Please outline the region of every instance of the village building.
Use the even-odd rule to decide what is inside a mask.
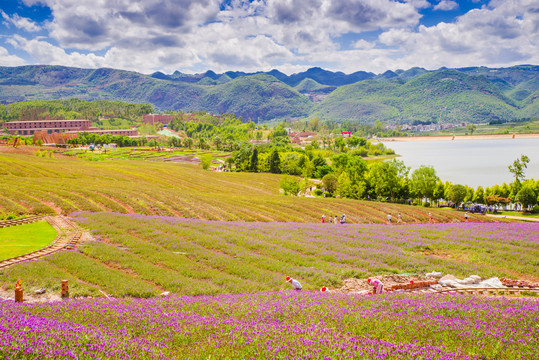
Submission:
[[[22,136],[32,135],[36,132],[40,131],[44,131],[48,134],[61,133],[68,131],[89,129],[93,126],[91,120],[82,120],[47,120],[25,121],[15,121],[4,123],[3,126],[8,130],[11,135],[24,135]]]
[[[16,121],[8,122],[3,124],[4,128],[12,135],[18,135],[27,136],[39,133],[39,136],[66,133],[71,134],[75,134],[82,132],[95,133],[100,135],[105,134],[129,136],[136,136],[138,133],[136,129],[120,129],[104,130],[92,126],[92,120],[87,120],[78,119],[76,120],[47,120],[25,121]]]

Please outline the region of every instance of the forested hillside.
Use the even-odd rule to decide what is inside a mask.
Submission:
[[[158,72],[150,75],[114,69],[84,69],[56,66],[0,67],[0,102],[4,104],[30,100],[66,99],[75,98],[87,100],[112,100],[135,103],[152,104],[156,110],[208,111],[212,113],[233,113],[245,120],[262,121],[301,118],[319,117],[323,120],[336,121],[350,120],[365,124],[380,120],[389,123],[410,123],[414,121],[432,121],[440,123],[458,123],[463,122],[480,123],[495,120],[504,122],[527,118],[539,117],[539,66],[523,65],[496,69],[478,67],[430,71],[420,68],[384,72],[378,75],[361,71],[349,74],[314,68],[290,76],[276,70],[265,73],[251,74],[231,71],[221,74],[210,71],[200,74],[184,74],[177,71],[170,75]]]

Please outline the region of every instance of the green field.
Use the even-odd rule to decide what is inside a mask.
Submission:
[[[395,217],[401,212],[404,223],[429,222],[428,212],[432,213],[433,219],[438,222],[464,222],[462,214],[451,210],[400,205],[391,203],[345,199],[283,196],[279,191],[280,175],[262,173],[211,172],[202,170],[200,165],[158,161],[138,160],[88,161],[77,158],[46,158],[34,156],[37,148],[25,147],[26,154],[17,154],[0,153],[0,216],[30,214],[51,214],[57,212],[68,214],[74,211],[99,211],[173,216],[198,219],[234,221],[289,222],[318,222],[323,214],[327,217],[345,214],[349,223],[385,223],[388,212]],[[472,216],[472,221],[495,221],[483,216]]]
[[[6,259],[38,250],[50,244],[56,237],[56,232],[52,226],[45,221],[39,221],[34,223],[3,228],[0,229],[0,260]]]

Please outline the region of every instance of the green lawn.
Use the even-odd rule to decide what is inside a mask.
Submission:
[[[57,233],[52,226],[45,221],[39,221],[34,223],[4,228],[0,229],[0,260],[2,260],[31,252],[45,247],[54,241]]]

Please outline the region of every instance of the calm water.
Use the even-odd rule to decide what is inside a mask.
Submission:
[[[510,184],[514,179],[507,167],[523,154],[529,157],[530,161],[525,172],[526,178],[539,179],[539,138],[517,139],[466,140],[402,142],[392,141],[383,143],[386,147],[394,149],[397,154],[402,155],[399,159],[413,170],[422,165],[430,165],[434,167],[439,177],[444,181],[449,181],[455,184],[466,184],[473,187],[481,185],[484,187],[505,182]]]

